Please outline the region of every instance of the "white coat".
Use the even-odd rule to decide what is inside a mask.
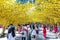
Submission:
[[[12,33],[9,33],[8,36],[8,40],[15,40],[15,37],[12,36]]]

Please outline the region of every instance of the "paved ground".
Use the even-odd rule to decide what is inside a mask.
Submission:
[[[51,32],[47,32],[47,37],[49,37],[45,40],[60,40],[60,39],[57,39],[55,34]],[[41,39],[44,40],[43,34],[42,36],[42,32],[41,30],[40,32],[41,34],[39,35],[40,39],[36,39],[39,40]],[[3,38],[0,38],[0,40],[7,40],[7,37]],[[15,34],[18,36],[19,36],[19,34]]]
[[[56,40],[60,40],[60,39],[56,38],[56,34],[48,31],[47,29],[47,39],[46,40]],[[44,40],[46,39],[44,39],[43,34],[41,30],[39,33],[39,38],[36,40]],[[3,38],[0,38],[0,40],[7,40],[7,37]],[[20,35],[21,34],[17,34],[15,35],[19,37]]]

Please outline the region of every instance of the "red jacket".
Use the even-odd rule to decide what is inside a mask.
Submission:
[[[46,39],[46,27],[43,27],[43,34]]]
[[[57,26],[54,26],[53,28],[54,32],[58,32],[58,30]]]

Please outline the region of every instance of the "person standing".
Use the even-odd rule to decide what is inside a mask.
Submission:
[[[26,40],[31,40],[31,36],[32,28],[30,24],[28,27],[28,38],[27,36],[28,39]]]
[[[22,29],[21,25],[19,23],[18,26],[18,31],[19,35]]]
[[[3,25],[0,25],[0,38],[3,32]]]
[[[53,32],[53,26],[50,25],[49,30],[51,32]]]
[[[54,33],[57,33],[58,32],[58,28],[56,23],[53,27]]]
[[[10,24],[10,26],[8,28],[8,32],[7,39],[10,40],[15,40],[15,26],[12,25],[14,24]]]
[[[43,35],[45,39],[46,37],[46,26],[44,24],[43,29]]]
[[[33,29],[31,33],[31,40],[36,40],[36,36],[37,36],[34,24],[33,27]]]
[[[27,33],[25,29],[24,28],[23,26],[22,31],[22,40],[26,40],[27,38]]]

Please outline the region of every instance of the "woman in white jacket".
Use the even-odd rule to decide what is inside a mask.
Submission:
[[[34,24],[33,27],[33,29],[31,33],[31,40],[36,40],[36,36],[37,36]]]
[[[12,23],[8,30],[8,37],[7,35],[8,39],[9,40],[15,40],[15,27],[13,27]]]

